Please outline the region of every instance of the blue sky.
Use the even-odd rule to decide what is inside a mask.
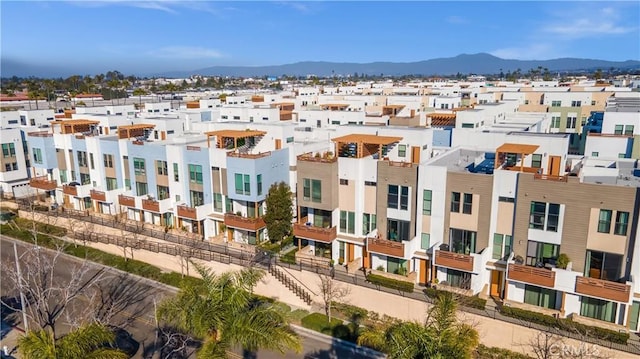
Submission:
[[[34,65],[73,68],[78,73],[94,73],[117,69],[125,73],[148,73],[177,70],[191,70],[218,65],[275,65],[303,61],[369,62],[380,61],[410,62],[469,53],[487,52],[503,58],[544,60],[559,57],[579,57],[612,60],[640,60],[640,3],[636,1],[610,2],[557,1],[534,2],[452,2],[290,1],[231,2],[181,1],[133,1],[115,0],[93,1],[3,1],[1,5],[1,55],[3,60],[12,60]]]

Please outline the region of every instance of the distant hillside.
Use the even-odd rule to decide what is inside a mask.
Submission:
[[[252,67],[242,66],[215,66],[188,72],[172,72],[161,74],[166,76],[181,77],[196,74],[204,75],[237,76],[249,77],[254,76],[278,76],[282,75],[303,76],[311,74],[319,76],[331,76],[335,74],[350,75],[356,73],[360,74],[377,75],[381,74],[394,76],[411,74],[428,75],[454,75],[458,73],[467,74],[494,74],[521,69],[523,73],[532,68],[542,67],[547,68],[552,72],[563,71],[591,70],[599,68],[605,70],[611,68],[640,68],[640,61],[630,60],[622,62],[601,60],[572,58],[563,58],[548,60],[514,60],[502,59],[485,53],[477,54],[464,54],[449,58],[440,58],[416,62],[403,63],[389,62],[355,63],[313,62],[312,61],[281,65]]]

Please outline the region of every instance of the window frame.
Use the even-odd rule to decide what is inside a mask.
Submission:
[[[432,211],[432,190],[425,189],[424,191],[423,189],[423,215],[431,215]]]
[[[608,209],[600,209],[598,219],[597,232],[600,233],[610,234],[611,232],[611,228],[613,211]],[[605,215],[603,218],[603,214]],[[606,218],[608,215],[608,219]]]

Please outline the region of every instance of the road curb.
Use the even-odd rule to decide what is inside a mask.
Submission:
[[[291,323],[291,326],[297,333],[311,337],[326,344],[331,345],[335,345],[351,349],[355,353],[371,358],[387,358],[386,354],[376,351],[372,349],[356,345],[356,344],[337,338],[300,326]]]

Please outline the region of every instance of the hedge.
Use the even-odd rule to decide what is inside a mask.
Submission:
[[[477,309],[484,310],[486,306],[486,299],[481,298],[477,295],[471,296],[467,296],[455,293],[453,293],[455,297],[459,304],[463,306]],[[428,298],[436,299],[440,293],[445,292],[445,291],[440,290],[430,287],[432,288],[426,288],[422,291]]]
[[[338,326],[342,324],[341,320],[334,318],[333,317],[330,323],[329,322],[327,316],[323,314],[319,313],[311,313],[301,319],[301,325],[306,328],[328,335],[332,335],[333,329]]]
[[[584,325],[567,318],[556,318],[540,313],[506,306],[502,306],[500,311],[503,315],[530,322],[560,329],[581,334],[593,338],[605,340],[620,344],[626,344],[630,336],[628,332],[621,332],[600,327]]]
[[[506,349],[494,347],[488,347],[480,343],[473,354],[473,359],[534,359],[526,354],[516,352]]]
[[[373,284],[380,285],[389,288],[398,290],[404,292],[413,292],[414,288],[414,283],[406,281],[398,280],[390,278],[375,274],[371,274],[367,275],[367,281]]]

